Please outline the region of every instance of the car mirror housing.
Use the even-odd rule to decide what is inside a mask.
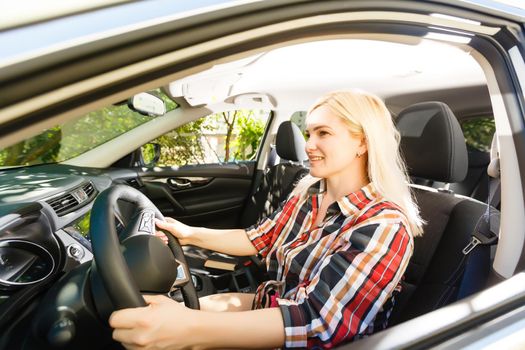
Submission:
[[[165,114],[167,110],[165,102],[161,98],[157,96],[152,93],[147,92],[143,92],[133,96],[129,99],[128,104],[129,108],[144,115],[155,116],[161,116]]]
[[[161,145],[157,143],[147,143],[140,148],[140,165],[144,167],[152,167],[156,165],[160,158],[161,150]]]

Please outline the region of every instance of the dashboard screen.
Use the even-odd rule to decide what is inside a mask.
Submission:
[[[85,214],[71,223],[71,224],[63,229],[85,247],[91,251],[91,241],[89,229],[91,210]],[[115,221],[116,231],[119,235],[123,228],[123,226],[118,218],[115,217]]]
[[[64,228],[64,232],[65,231],[76,240],[83,246],[90,251],[92,251],[89,233],[89,228],[90,216],[91,212],[89,211],[81,217],[77,219],[68,226]]]
[[[89,227],[91,210],[83,216],[75,221],[71,224],[71,228],[78,232],[79,233],[85,238],[89,240],[90,240],[89,235]]]

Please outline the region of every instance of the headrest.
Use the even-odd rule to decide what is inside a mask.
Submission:
[[[493,178],[499,178],[500,176],[500,167],[499,150],[498,141],[496,133],[495,133],[492,140],[490,154],[490,162],[487,168],[487,174]]]
[[[439,102],[423,102],[407,107],[399,113],[396,123],[401,136],[401,151],[403,155],[408,169],[408,175],[447,183],[460,182],[466,177],[468,166],[468,156],[464,136],[460,126],[454,114],[446,104]]]
[[[304,161],[308,159],[305,150],[305,139],[297,125],[290,121],[286,121],[281,123],[278,129],[276,139],[276,150],[278,155],[282,159],[293,161]]]

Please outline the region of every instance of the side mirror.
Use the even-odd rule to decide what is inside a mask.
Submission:
[[[128,104],[129,108],[140,113],[144,115],[157,116],[161,116],[166,114],[166,105],[164,101],[159,97],[151,93],[147,92],[143,92],[133,96],[129,99]]]
[[[140,148],[140,165],[144,167],[154,167],[160,158],[161,150],[161,145],[156,143],[147,143]]]

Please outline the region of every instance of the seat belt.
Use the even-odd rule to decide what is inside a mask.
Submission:
[[[500,213],[496,208],[499,204],[501,183],[499,178],[489,177],[489,195],[487,201],[487,207],[484,213],[479,219],[473,232],[469,244],[461,251],[465,256],[464,270],[458,293],[457,300],[470,295],[480,290],[484,287],[490,271],[491,253],[491,246],[497,244],[500,221]]]
[[[487,206],[486,210],[477,223],[469,243],[462,251],[464,255],[468,255],[477,245],[492,245],[496,243],[498,238],[499,222],[499,211],[493,205],[497,206],[500,200],[500,179],[491,179],[489,182],[489,197],[487,201]]]

